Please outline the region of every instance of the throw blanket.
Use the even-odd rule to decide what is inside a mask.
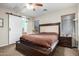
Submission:
[[[47,48],[50,48],[52,44],[56,41],[57,41],[58,37],[58,34],[53,33],[55,34],[45,34],[47,33],[43,34],[26,34],[26,33],[22,35],[21,38],[21,39],[30,41],[36,44],[41,45]]]

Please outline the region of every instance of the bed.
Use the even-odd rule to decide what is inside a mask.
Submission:
[[[58,43],[59,33],[59,23],[54,23],[56,24],[41,24],[39,29],[40,29],[39,33],[37,34],[29,34],[25,33],[20,37],[20,41],[17,41],[16,44],[16,49],[22,52],[23,51],[24,51],[26,55],[27,54],[29,53],[25,51],[29,51],[32,55],[36,54],[36,55],[40,54],[40,55],[44,54],[42,55],[51,55],[52,51],[53,53]],[[52,26],[49,28],[54,28],[51,33],[49,29],[49,31],[45,30],[43,31],[44,26],[46,30],[46,26],[48,28],[47,26]],[[34,53],[37,52],[39,53]],[[32,54],[33,53],[35,54]]]

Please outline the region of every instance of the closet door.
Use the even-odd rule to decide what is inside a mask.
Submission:
[[[21,24],[22,18],[17,16],[9,15],[9,44],[12,44],[19,40],[19,39],[22,34],[22,28]]]

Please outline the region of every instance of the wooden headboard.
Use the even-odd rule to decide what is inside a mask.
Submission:
[[[42,29],[42,32],[46,32],[47,31],[47,32],[54,32],[55,29],[55,33],[57,31],[58,34],[60,35],[60,23],[48,23],[48,24],[41,24],[39,25],[39,31],[41,33],[41,29]],[[50,27],[51,29],[48,28]],[[45,30],[47,28],[47,30]],[[44,30],[43,30],[44,29]],[[49,31],[48,31],[49,30]]]

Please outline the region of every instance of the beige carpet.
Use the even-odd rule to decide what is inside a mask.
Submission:
[[[14,44],[11,45],[3,47],[0,47],[0,56],[23,56],[23,54],[19,52],[15,49],[16,45]],[[72,49],[64,47],[57,47],[55,52],[54,55],[55,56],[78,56],[79,55],[77,49]]]

